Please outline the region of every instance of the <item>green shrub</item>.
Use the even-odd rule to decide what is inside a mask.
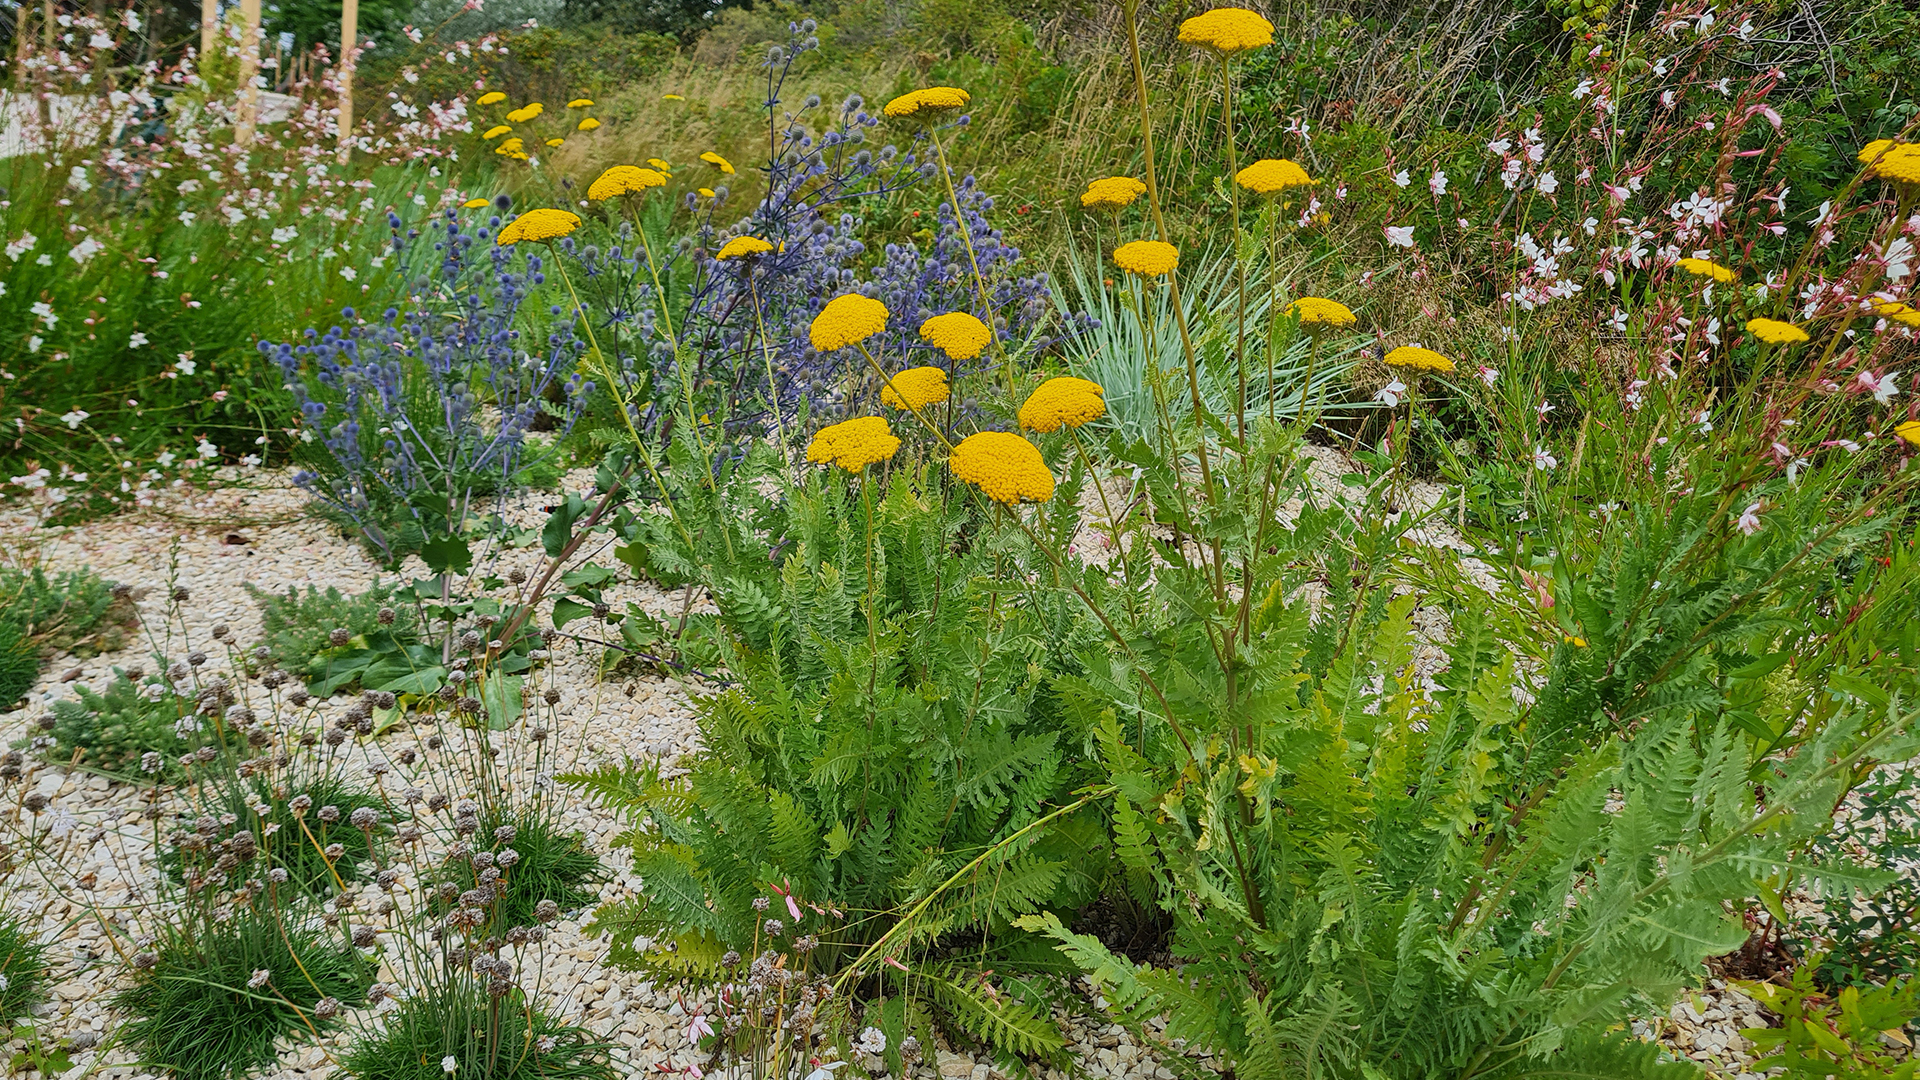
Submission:
[[[190,748],[178,735],[175,725],[183,714],[183,707],[156,677],[136,682],[125,670],[115,667],[113,678],[102,694],[80,685],[73,687],[75,698],[54,701],[52,734],[58,755],[69,759],[75,751],[85,751],[80,760],[83,766],[127,777],[146,776],[142,760],[147,753],[157,753],[160,759],[159,775],[178,776],[177,755]]]
[[[247,586],[263,613],[264,644],[275,662],[304,680],[312,693],[323,698],[355,687],[388,688],[394,681],[424,675],[416,692],[430,692],[439,685],[441,650],[422,644],[422,629],[413,606],[395,598],[395,590],[375,582],[367,591],[348,597],[330,585],[323,594],[310,584],[303,597],[295,586],[282,595]],[[346,644],[333,645],[333,634],[340,629],[348,632]]]
[[[24,1014],[30,1006],[44,1000],[44,991],[50,980],[46,946],[40,942],[19,916],[0,913],[0,1025]]]
[[[40,652],[19,626],[0,618],[0,706],[10,707],[28,692],[38,679],[41,663]]]
[[[26,693],[38,678],[43,656],[58,650],[87,656],[124,647],[126,627],[133,620],[133,604],[90,570],[72,571],[50,576],[38,568],[26,571],[0,567],[0,704],[10,705]]]
[[[1831,834],[1815,845],[1811,853],[1814,860],[1845,866],[1860,860],[1883,874],[1883,883],[1875,887],[1836,889],[1821,896],[1819,920],[1801,919],[1794,928],[1794,937],[1821,942],[1819,951],[1802,962],[1814,968],[1823,987],[1871,987],[1920,976],[1920,883],[1904,871],[1920,853],[1920,775],[1903,768],[1876,772],[1855,790],[1857,803]]]
[[[436,988],[407,998],[397,1010],[384,1018],[377,1030],[362,1035],[341,1058],[345,1072],[359,1080],[445,1080],[444,1060],[453,1060],[455,1076],[477,1080],[611,1080],[618,1075],[607,1056],[611,1046],[584,1028],[560,1022],[543,1010],[534,1007],[517,987],[501,998],[491,998],[478,988]]]
[[[495,808],[480,815],[473,846],[496,855],[511,848],[518,860],[505,871],[497,902],[489,911],[490,918],[503,932],[516,926],[532,926],[536,923],[535,908],[548,900],[565,912],[596,902],[598,895],[594,887],[607,877],[605,868],[588,848],[583,834],[560,831],[551,814],[537,807]],[[476,887],[476,871],[471,865],[449,861],[437,881],[464,891]]]
[[[1796,971],[1786,985],[1769,982],[1741,982],[1736,985],[1780,1018],[1782,1026],[1744,1030],[1742,1034],[1767,1055],[1752,1064],[1753,1071],[1769,1070],[1785,1080],[1875,1080],[1908,1080],[1916,1071],[1905,1029],[1920,1013],[1920,981],[1905,977],[1882,986],[1847,987],[1830,996],[1817,985],[1815,972],[1829,966],[1817,955]]]
[[[335,1027],[339,1019],[316,1016],[316,1006],[327,997],[349,1006],[362,1001],[375,969],[333,931],[309,929],[288,915],[242,907],[226,919],[187,930],[172,927],[153,950],[135,956],[131,985],[114,997],[115,1007],[130,1017],[120,1033],[147,1065],[165,1068],[184,1080],[236,1078],[273,1063],[276,1038]],[[256,973],[267,972],[267,982],[258,984]]]
[[[376,793],[332,775],[323,775],[311,781],[272,781],[260,775],[243,781],[217,783],[205,789],[211,804],[196,809],[202,813],[228,813],[249,824],[263,864],[286,872],[287,878],[276,887],[289,898],[330,896],[338,884],[364,881],[373,873],[367,866],[390,831],[388,804]],[[159,859],[171,879],[181,881],[183,861],[178,847],[164,848]],[[239,887],[247,878],[259,876],[262,867],[249,864],[236,867],[228,874],[228,887]],[[383,819],[370,831],[350,824],[354,810],[373,809]],[[297,817],[287,805],[291,799],[305,796],[312,808]],[[337,843],[345,850],[336,860],[327,860],[323,849]],[[255,814],[255,806],[267,806],[268,814]]]
[[[1019,934],[1008,934],[1009,919],[1044,909],[1074,910],[1092,900],[1107,872],[1108,854],[1097,814],[1053,815],[1089,777],[1078,755],[1089,728],[1065,698],[1092,632],[1067,595],[1005,584],[1006,545],[972,533],[967,510],[924,473],[898,471],[889,485],[814,474],[772,502],[758,492],[756,465],[712,490],[691,483],[674,497],[680,513],[702,524],[695,548],[655,546],[649,557],[670,568],[699,568],[715,599],[730,687],[698,701],[703,750],[671,781],[643,762],[569,779],[633,816],[638,827],[624,835],[644,895],[601,909],[597,924],[613,936],[613,962],[671,978],[718,979],[728,950],[752,956],[766,936],[769,901],[784,934],[808,932],[775,897],[867,915],[822,938],[808,961],[829,977],[894,931],[904,910],[955,874],[960,880],[900,941],[954,966],[930,991],[943,1018],[1010,1053],[1046,1055],[1062,1044],[1042,1010],[986,993],[971,971],[1019,969]],[[768,559],[765,537],[783,537],[781,558]],[[636,935],[672,946],[635,951]]]

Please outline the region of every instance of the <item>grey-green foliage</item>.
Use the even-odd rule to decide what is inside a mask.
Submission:
[[[67,759],[80,750],[80,764],[103,771],[130,776],[140,773],[142,757],[151,751],[160,755],[162,773],[173,776],[179,769],[174,757],[189,747],[176,732],[175,723],[187,709],[154,677],[138,683],[117,667],[104,692],[97,693],[82,685],[74,686],[75,697],[57,700],[52,707],[54,722],[51,732],[60,756]]]
[[[1304,604],[1287,607],[1275,594],[1256,612],[1248,744],[1236,755],[1213,748],[1184,761],[1142,755],[1114,703],[1138,697],[1122,680],[1092,680],[1082,703],[1099,714],[1101,755],[1118,790],[1110,801],[1116,847],[1138,890],[1175,912],[1177,971],[1136,966],[1046,914],[1022,922],[1049,935],[1136,1021],[1168,1013],[1167,1035],[1224,1055],[1241,1076],[1499,1077],[1693,1074],[1607,1032],[1636,1009],[1662,1009],[1703,963],[1747,940],[1740,912],[1785,867],[1835,889],[1873,883],[1879,874],[1799,859],[1864,759],[1909,756],[1917,747],[1906,716],[1856,707],[1833,717],[1796,754],[1772,756],[1732,725],[1697,725],[1680,709],[1648,716],[1634,731],[1574,740],[1534,722],[1521,703],[1539,689],[1466,613],[1458,614],[1447,677],[1431,688],[1412,674],[1411,597],[1393,602],[1373,634],[1351,646],[1322,677],[1301,669],[1309,626]]]
[[[1092,899],[1109,862],[1099,818],[1090,811],[1041,822],[1085,781],[1084,728],[1061,708],[1055,685],[1091,634],[1070,596],[1034,589],[998,569],[1012,562],[1000,543],[967,533],[968,514],[923,473],[898,472],[883,491],[875,469],[864,479],[814,474],[775,504],[758,495],[751,475],[675,493],[679,514],[704,524],[695,550],[667,550],[675,532],[646,531],[650,562],[685,567],[712,590],[731,686],[698,701],[703,750],[672,780],[641,764],[570,778],[632,816],[638,827],[624,836],[643,896],[601,909],[598,926],[613,936],[613,961],[671,978],[718,979],[726,950],[753,955],[765,915],[752,905],[788,889],[802,903],[854,913],[843,926],[809,913],[795,931],[825,933],[808,960],[815,971],[832,975],[897,926],[909,907],[939,892],[884,953],[914,957],[914,997],[929,997],[944,1020],[1011,1054],[1045,1055],[1063,1045],[1043,1011],[992,994],[971,971],[1009,968],[1010,919],[1048,908],[1071,910]],[[941,966],[956,941],[967,944],[966,964]],[[673,946],[636,951],[636,936]],[[939,888],[976,860],[961,881]]]

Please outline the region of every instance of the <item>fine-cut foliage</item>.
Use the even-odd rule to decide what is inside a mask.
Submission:
[[[652,561],[702,567],[713,587],[730,686],[698,701],[703,751],[680,777],[667,778],[644,762],[570,778],[635,818],[621,843],[631,848],[644,896],[602,909],[597,926],[612,935],[614,961],[669,978],[712,978],[728,949],[751,955],[766,938],[766,915],[753,904],[789,892],[798,904],[847,912],[845,926],[821,938],[813,969],[831,975],[893,932],[906,910],[930,900],[867,961],[936,955],[956,939],[970,940],[969,958],[992,957],[1015,917],[1049,909],[1072,911],[1093,898],[1107,868],[1103,830],[1092,810],[1043,822],[1090,775],[1079,761],[1088,731],[1061,703],[1056,684],[1086,631],[1062,598],[997,570],[1008,553],[969,534],[955,494],[909,473],[883,491],[835,476],[808,479],[776,507],[742,481],[676,496],[682,515],[699,498],[735,504],[697,515],[709,524],[698,551],[650,551]],[[982,991],[956,969],[914,969],[943,1017],[1002,1051],[1031,1057],[1062,1045],[1046,1016]],[[791,922],[783,903],[769,913]]]

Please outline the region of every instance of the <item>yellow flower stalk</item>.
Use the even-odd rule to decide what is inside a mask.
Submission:
[[[490,200],[486,198],[477,197],[469,199],[462,203],[463,208],[472,209],[485,207],[490,204]]]
[[[1682,270],[1696,277],[1709,278],[1718,283],[1730,283],[1737,280],[1738,272],[1709,260],[1688,257],[1677,260],[1676,265]]]
[[[587,196],[590,201],[602,201],[628,194],[640,194],[649,188],[665,186],[666,178],[655,170],[629,165],[616,165],[607,169],[589,185]]]
[[[1054,481],[1038,449],[1023,437],[1012,433],[988,431],[969,436],[953,449],[949,457],[949,467],[956,478],[976,486],[989,498],[1006,505],[1014,505],[1024,501],[1043,502],[1050,498],[1054,490]]]
[[[536,102],[512,111],[507,114],[506,119],[513,123],[522,123],[536,118],[544,113],[544,105]]]
[[[559,137],[546,139],[545,145],[550,148],[556,148],[564,143],[564,139]]]
[[[514,155],[524,152],[524,144],[522,139],[517,136],[503,140],[495,149],[495,153],[503,155]]]
[[[656,158],[649,158],[646,163],[651,167],[663,173],[670,173],[671,169],[671,164],[662,159]]]
[[[724,174],[731,175],[735,173],[735,167],[726,159],[715,152],[709,151],[700,154],[700,160],[716,166]]]
[[[1788,322],[1761,317],[1757,317],[1748,321],[1745,325],[1747,330],[1760,340],[1768,344],[1779,345],[1802,343],[1809,340],[1808,334],[1798,326]]]
[[[492,91],[481,95],[477,100],[477,104],[483,106],[495,104],[506,100],[507,96],[504,92]]]
[[[1437,352],[1418,346],[1401,346],[1387,353],[1383,360],[1388,366],[1423,372],[1451,373],[1456,369],[1453,361]]]
[[[588,117],[581,120],[577,125],[576,130],[584,132],[594,130],[601,126],[601,122],[593,117]]]
[[[1183,43],[1207,49],[1226,56],[1273,44],[1274,24],[1253,11],[1237,8],[1217,8],[1185,20],[1179,29],[1179,40]]]
[[[895,119],[932,119],[948,111],[963,108],[970,104],[970,94],[964,90],[952,87],[929,87],[898,96],[888,102],[883,108],[884,116]]]
[[[1907,420],[1898,425],[1893,429],[1893,433],[1899,438],[1915,446],[1920,448],[1920,420]]]
[[[992,340],[991,332],[981,320],[966,312],[952,312],[931,317],[920,325],[919,334],[922,339],[942,350],[951,360],[962,361],[976,358]]]
[[[948,400],[950,391],[946,371],[934,366],[920,366],[900,372],[890,377],[882,387],[880,398],[884,405],[901,410],[916,410]]]
[[[1165,276],[1177,267],[1179,259],[1179,250],[1172,245],[1161,241],[1139,240],[1122,245],[1112,253],[1116,264],[1126,271],[1150,277]]]
[[[1873,304],[1873,310],[1882,317],[1896,323],[1911,327],[1920,327],[1920,311],[1903,302],[1897,301],[1878,301]]]
[[[1356,325],[1357,319],[1356,314],[1340,302],[1318,297],[1301,297],[1292,302],[1287,309],[1287,313],[1297,315],[1302,328],[1311,334]]]
[[[809,328],[810,343],[816,351],[829,352],[861,342],[885,329],[889,311],[881,301],[857,294],[850,293],[833,298],[812,321]]]
[[[1126,208],[1147,191],[1145,183],[1131,177],[1115,176],[1090,181],[1079,199],[1084,209],[1115,211]]]
[[[482,134],[483,140],[490,141],[502,135],[510,133],[513,129],[508,125],[495,125]]]
[[[590,99],[582,97],[568,102],[567,108],[584,108],[593,106],[594,102]]]
[[[1019,423],[1023,428],[1037,432],[1050,433],[1064,428],[1076,429],[1105,415],[1104,390],[1098,383],[1084,379],[1064,376],[1052,378],[1041,384],[1028,398],[1018,411]]]
[[[883,417],[872,416],[858,418],[823,428],[817,433],[807,448],[806,459],[810,463],[835,465],[849,473],[860,473],[869,465],[890,459],[899,449],[900,441]]]
[[[774,245],[763,239],[751,236],[740,236],[731,239],[724,244],[715,255],[716,260],[725,261],[758,255],[774,250]]]
[[[501,229],[496,242],[501,246],[509,246],[523,241],[542,242],[554,240],[571,234],[581,224],[581,219],[573,213],[553,208],[537,208],[526,212]]]
[[[1262,159],[1244,167],[1235,176],[1236,183],[1242,188],[1260,195],[1275,195],[1293,188],[1311,186],[1314,182],[1300,165],[1288,159]]]

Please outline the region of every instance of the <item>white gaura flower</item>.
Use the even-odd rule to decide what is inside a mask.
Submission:
[[[1379,391],[1377,397],[1390,408],[1395,408],[1400,402],[1401,397],[1409,388],[1396,377]]]
[[[1410,186],[1411,182],[1410,175],[1408,170],[1402,169],[1393,175],[1392,179],[1395,185],[1402,188]]]
[[[1384,230],[1387,241],[1391,246],[1410,248],[1414,247],[1413,234],[1415,229],[1411,226],[1387,226]]]
[[[446,1055],[441,1062],[441,1067],[444,1074],[451,1075],[456,1072],[458,1065],[457,1059],[452,1055]]]
[[[1756,533],[1762,527],[1759,514],[1763,505],[1757,501],[1750,504],[1744,509],[1735,522],[1737,528],[1744,534],[1750,536]]]
[[[804,1080],[833,1080],[834,1072],[846,1065],[846,1061],[832,1061],[820,1064],[806,1076]]]
[[[1537,444],[1532,455],[1532,464],[1535,469],[1541,471],[1549,471],[1557,467],[1558,463],[1557,458],[1543,445]]]
[[[83,410],[75,409],[63,414],[60,418],[71,430],[75,430],[91,415]]]
[[[1496,367],[1483,365],[1478,368],[1477,374],[1489,388],[1493,388],[1497,383],[1500,373]]]
[[[1861,370],[1856,377],[1856,383],[1863,392],[1872,394],[1878,404],[1884,406],[1890,404],[1893,397],[1900,393],[1896,381],[1900,371],[1892,371],[1877,377],[1869,370]]]
[[[1444,171],[1436,169],[1429,180],[1429,190],[1436,197],[1442,196],[1447,192],[1448,178]]]
[[[1693,422],[1697,427],[1699,434],[1704,435],[1710,434],[1713,428],[1709,410],[1703,409],[1693,418]]]

